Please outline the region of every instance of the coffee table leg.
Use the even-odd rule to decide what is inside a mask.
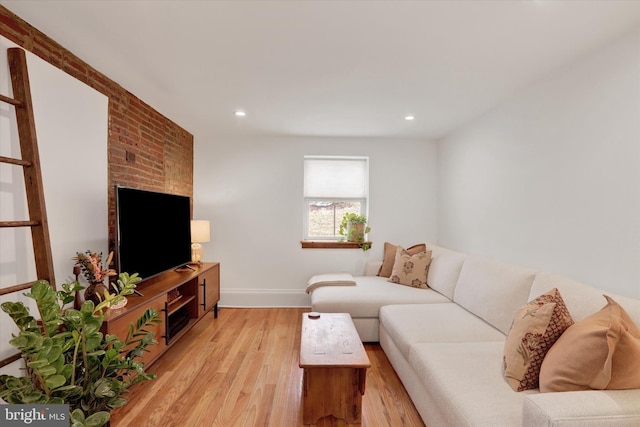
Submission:
[[[303,422],[306,426],[316,424],[321,418],[331,415],[338,419],[344,420],[351,425],[361,423],[362,396],[365,390],[366,368],[338,368],[305,368],[303,374],[303,394],[302,398]]]

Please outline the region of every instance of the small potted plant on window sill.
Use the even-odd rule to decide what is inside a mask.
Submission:
[[[370,246],[364,242],[366,234],[370,232],[371,228],[367,224],[367,217],[364,215],[360,215],[353,213],[345,213],[340,224],[339,234],[346,237],[347,241],[350,242],[362,243],[362,249],[366,251]]]

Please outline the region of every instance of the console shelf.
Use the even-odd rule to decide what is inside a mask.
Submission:
[[[195,300],[195,296],[192,296],[187,299],[181,298],[181,299],[174,302],[172,302],[168,303],[168,307],[169,311],[168,314],[170,315],[174,313],[181,308],[190,303],[190,302]]]
[[[145,310],[151,307],[159,312],[161,322],[149,328],[154,334],[158,344],[149,346],[149,351],[142,356],[142,360],[147,367],[156,360],[174,343],[198,322],[209,311],[213,310],[216,319],[220,292],[220,263],[205,263],[201,265],[179,271],[169,271],[150,279],[140,282],[136,288],[143,296],[134,294],[127,297],[128,302],[126,306],[120,309],[108,310],[102,328],[102,333],[115,334],[123,339],[129,331],[129,325],[137,320]],[[169,302],[169,294],[177,291],[180,296]]]

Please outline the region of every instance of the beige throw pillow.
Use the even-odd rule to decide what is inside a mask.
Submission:
[[[395,262],[396,253],[399,246],[392,244],[388,242],[385,242],[384,247],[383,263],[380,268],[377,275],[383,277],[390,277],[392,272],[393,267]],[[413,255],[427,250],[426,248],[426,244],[422,243],[411,246],[406,250],[409,254]]]
[[[397,247],[396,256],[391,275],[388,281],[394,283],[405,285],[418,288],[428,288],[427,283],[427,272],[431,259],[432,251],[423,251],[413,255],[401,247]]]
[[[640,388],[640,330],[623,308],[610,297],[604,296],[609,303],[598,312],[576,323],[568,328],[549,351],[542,365],[540,375],[540,392],[575,391],[593,389],[631,389]]]
[[[538,388],[540,369],[546,354],[551,347],[562,334],[573,322],[569,312],[558,290],[553,289],[528,303],[517,312],[505,343],[503,359],[504,376],[509,385],[516,391],[520,391]]]

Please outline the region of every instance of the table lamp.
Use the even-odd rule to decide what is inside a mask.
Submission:
[[[200,265],[202,263],[203,253],[203,249],[201,243],[210,241],[210,221],[206,220],[191,220],[191,239],[192,243],[191,247],[192,253],[192,263]]]

